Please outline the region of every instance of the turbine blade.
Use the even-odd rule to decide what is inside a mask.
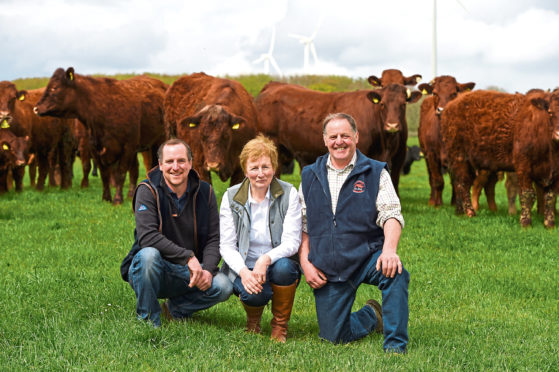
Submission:
[[[314,43],[311,43],[310,46],[311,52],[313,56],[314,60],[315,65],[316,64],[318,63],[318,59],[315,46]]]
[[[266,55],[264,54],[262,54],[259,58],[253,61],[253,64],[256,64],[261,62],[265,60],[266,59]]]
[[[282,76],[282,73],[279,67],[279,66],[275,60],[273,56],[270,57],[270,62],[274,68],[277,72],[280,77]]]
[[[292,33],[288,34],[289,37],[296,38],[302,40],[307,38],[308,37],[296,34],[290,34]]]
[[[276,31],[275,26],[272,31],[271,41],[269,49],[268,54],[272,54],[274,48],[276,35]]]
[[[269,59],[269,58],[266,58],[264,62],[264,70],[265,74],[269,74],[269,69],[270,71],[269,64],[270,66]]]

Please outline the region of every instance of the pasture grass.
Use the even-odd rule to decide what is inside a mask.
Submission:
[[[410,175],[401,177],[401,198],[406,224],[399,247],[399,253],[411,277],[409,292],[410,308],[408,355],[401,356],[385,355],[382,350],[382,336],[375,334],[348,345],[333,345],[319,339],[312,292],[304,282],[298,288],[286,345],[269,341],[271,315],[269,308],[264,312],[262,337],[243,333],[245,314],[238,300],[234,297],[183,322],[165,322],[157,329],[135,319],[135,298],[132,289],[119,276],[119,264],[132,245],[134,222],[130,200],[116,207],[101,201],[101,180],[92,176],[89,189],[80,189],[81,169],[77,161],[74,166],[75,175],[72,190],[64,191],[47,187],[42,193],[31,189],[27,179],[23,193],[10,192],[0,197],[0,364],[6,371],[51,370],[124,370],[157,371],[186,370],[270,370],[327,371],[376,370],[411,371],[559,371],[558,272],[558,231],[544,229],[542,217],[535,217],[533,227],[521,230],[517,217],[507,216],[505,191],[501,181],[497,191],[498,213],[489,212],[483,199],[480,214],[472,219],[454,215],[448,185],[444,195],[445,205],[436,210],[427,206],[429,190],[424,161],[415,162]],[[374,287],[364,285],[359,289],[354,309],[359,308],[369,298],[380,300],[380,292]],[[227,186],[218,180],[213,183],[220,198]],[[284,178],[298,186],[300,176],[296,173]]]

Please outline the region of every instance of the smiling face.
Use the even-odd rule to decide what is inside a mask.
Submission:
[[[249,158],[246,163],[245,172],[245,176],[249,179],[251,188],[251,193],[256,192],[265,192],[268,188],[271,183],[274,176],[275,170],[273,167],[270,157],[264,155],[257,158]]]
[[[340,118],[331,120],[327,125],[323,136],[324,142],[329,151],[332,163],[336,169],[341,169],[348,165],[352,158],[356,150],[356,145],[358,142],[358,132],[354,132],[349,122],[346,119]]]
[[[187,151],[184,145],[180,144],[175,144],[173,145],[165,145],[162,151],[162,156],[159,162],[159,166],[162,172],[167,185],[180,197],[186,189],[189,171],[192,167],[192,162],[188,160]]]

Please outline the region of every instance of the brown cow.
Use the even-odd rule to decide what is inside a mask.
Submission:
[[[72,159],[73,139],[69,121],[56,118],[38,118],[33,112],[33,107],[45,90],[44,88],[27,91],[18,91],[13,83],[4,80],[0,85],[0,119],[2,128],[7,128],[19,137],[29,136],[29,152],[35,154],[35,160],[39,168],[39,177],[36,184],[36,188],[41,191],[44,187],[45,179],[49,174],[49,185],[55,186],[54,169],[59,166],[62,176],[61,188],[65,189],[71,186],[72,172]]]
[[[322,137],[322,121],[329,113],[344,112],[351,115],[356,121],[359,133],[357,148],[366,155],[389,164],[392,180],[397,191],[401,169],[405,161],[407,134],[407,124],[405,118],[406,102],[415,103],[421,96],[420,92],[411,92],[399,84],[391,84],[383,88],[372,90],[362,90],[351,92],[339,92],[327,93],[314,91],[297,85],[274,82],[270,82],[261,91],[254,101],[259,114],[260,131],[274,139],[280,149],[295,157],[301,167],[312,163],[326,151]]]
[[[378,87],[385,87],[391,84],[398,84],[410,86],[414,86],[421,81],[422,77],[419,73],[408,77],[404,77],[401,71],[397,69],[387,69],[382,72],[381,79],[373,75],[368,78],[369,83],[373,86]]]
[[[430,198],[428,204],[436,207],[442,205],[442,193],[444,188],[443,167],[446,167],[445,155],[442,151],[442,147],[440,129],[440,115],[448,103],[457,97],[459,93],[474,89],[475,83],[471,82],[463,84],[458,83],[454,77],[445,75],[437,77],[429,83],[419,84],[418,89],[424,94],[432,94],[432,96],[426,97],[421,104],[418,134],[420,146],[425,158],[431,191]]]
[[[531,209],[535,199],[535,193],[531,183],[537,183],[544,190],[544,225],[549,228],[554,226],[555,218],[553,201],[559,185],[559,92],[549,93],[534,93],[529,95],[500,93],[492,91],[476,91],[462,94],[447,106],[443,112],[441,126],[442,139],[448,155],[449,167],[454,177],[454,184],[457,199],[456,208],[457,213],[465,212],[469,216],[474,216],[475,212],[472,207],[469,192],[476,170],[503,171],[515,171],[518,178],[521,206],[520,223],[523,227],[531,225]]]
[[[218,78],[201,73],[196,73],[184,76],[174,82],[166,93],[165,102],[165,122],[168,127],[176,129],[177,137],[186,141],[191,147],[193,154],[193,168],[197,170],[205,181],[211,181],[210,172],[215,171],[223,182],[231,177],[231,184],[239,183],[244,178],[238,158],[244,144],[256,135],[258,120],[252,97],[239,82]],[[168,130],[171,134],[174,129]]]
[[[103,184],[103,200],[111,201],[110,180],[112,175],[116,186],[116,190],[113,204],[119,204],[123,202],[122,190],[127,170],[136,170],[136,174],[130,174],[130,196],[134,189],[137,178],[137,152],[149,150],[155,155],[158,147],[165,139],[163,120],[163,100],[167,85],[156,79],[145,76],[139,76],[120,81],[112,78],[97,78],[76,74],[71,66],[65,72],[61,67],[56,70],[48,83],[46,92],[36,106],[34,111],[41,116],[52,116],[79,119],[92,133],[93,149],[92,153],[100,171]],[[151,165],[157,164],[156,159],[152,159]]]
[[[29,137],[17,137],[8,129],[0,129],[0,193],[3,193],[7,191],[11,188],[11,181],[8,176],[10,171],[12,173],[16,191],[21,191],[26,163],[29,158],[28,152],[29,146]]]

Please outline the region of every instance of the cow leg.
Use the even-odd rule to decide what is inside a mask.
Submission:
[[[30,154],[30,158],[32,158],[28,165],[28,169],[30,181],[30,185],[33,187],[37,186],[36,185],[37,173],[37,163],[36,156],[33,155],[35,154]]]
[[[496,184],[498,180],[498,175],[496,172],[492,172],[488,175],[488,179],[486,184],[484,187],[484,189],[488,205],[489,210],[493,212],[497,212],[497,207],[495,199],[495,190]]]
[[[152,151],[150,150],[140,153],[142,154],[143,162],[146,174],[147,176],[147,172],[152,168],[152,161],[153,163],[152,155]]]
[[[112,202],[110,186],[111,174],[112,172],[110,167],[104,166],[99,166],[99,172],[101,176],[103,187],[103,189],[102,200]]]
[[[466,162],[460,162],[451,168],[454,175],[453,183],[456,194],[456,214],[461,214],[466,213],[468,217],[473,217],[476,213],[471,204],[470,189],[472,185],[475,174]]]
[[[241,183],[244,178],[244,175],[241,168],[239,166],[234,172],[231,177],[230,182],[230,186],[237,185],[235,184]]]
[[[547,228],[553,228],[555,225],[555,211],[556,199],[557,195],[553,191],[552,189],[547,190],[549,191],[544,192],[543,196],[544,206],[544,226]]]
[[[82,155],[81,160],[82,165],[83,177],[81,183],[81,187],[86,189],[89,185],[89,174],[91,170],[91,160],[87,157]]]
[[[7,176],[8,172],[6,168],[6,170],[2,169],[1,171],[0,169],[0,194],[6,193],[8,191],[8,187]]]
[[[113,172],[112,172],[114,180],[114,181],[116,185],[115,195],[113,201],[113,205],[118,205],[123,203],[123,186],[126,174],[126,171],[122,171],[121,167],[115,167]]]
[[[442,195],[444,187],[444,179],[442,175],[440,159],[433,152],[425,153],[425,157],[431,192],[430,197],[428,204],[437,207],[442,205]]]
[[[132,162],[129,168],[129,187],[128,198],[132,199],[133,198],[137,183],[139,174],[139,165],[137,157],[137,153],[132,159]],[[145,162],[145,158],[144,156],[144,160]]]
[[[38,177],[36,185],[36,189],[39,190],[43,190],[44,188],[45,182],[49,168],[48,163],[48,159],[43,156],[38,155],[37,159],[38,167]]]
[[[55,149],[51,149],[48,153],[48,174],[49,186],[53,187],[60,183],[60,179],[56,180],[60,177],[60,170],[57,166],[57,158],[58,152],[56,148]],[[58,172],[55,171],[58,169]],[[58,173],[58,178],[57,176]]]
[[[535,185],[536,197],[537,209],[537,213],[542,216],[545,215],[545,194],[543,189],[540,185],[536,184]]]
[[[74,156],[73,155],[72,143],[69,138],[64,138],[60,147],[59,159],[60,171],[60,179],[61,177],[60,187],[64,190],[70,188],[72,183],[72,168]]]
[[[471,191],[472,196],[471,198],[472,202],[472,206],[475,211],[479,211],[479,200],[481,193],[482,189],[484,188],[488,181],[489,175],[490,172],[485,170],[480,170],[477,174],[472,186],[472,193]]]
[[[508,204],[508,215],[516,215],[517,212],[516,207],[516,198],[518,194],[518,181],[515,172],[506,172],[505,186],[507,194]]]
[[[16,192],[22,192],[24,173],[25,175],[25,166],[23,166],[19,167],[13,168],[12,172],[13,174],[13,178],[15,182],[15,188]]]
[[[521,187],[519,198],[521,207],[520,219],[520,223],[522,227],[527,227],[531,225],[531,210],[534,203],[535,197],[535,193],[530,184],[528,187]]]

